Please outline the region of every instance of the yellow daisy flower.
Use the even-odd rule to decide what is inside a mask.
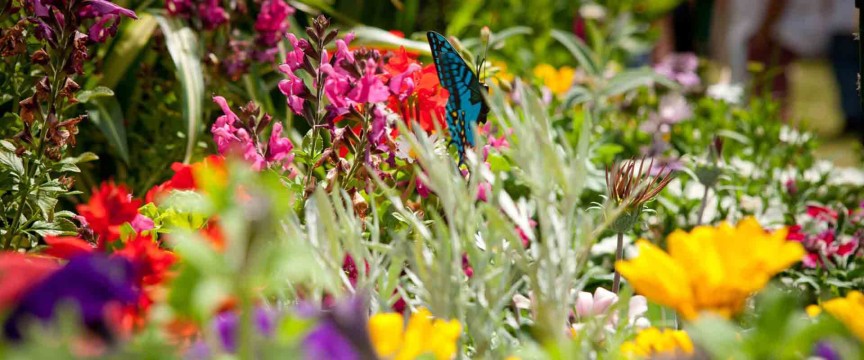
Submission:
[[[666,329],[661,330],[655,327],[651,327],[638,333],[635,339],[622,344],[620,349],[622,354],[627,358],[667,357],[679,354],[684,354],[691,355],[694,351],[694,346],[691,340],[685,331]]]
[[[431,354],[438,360],[445,360],[453,358],[457,350],[457,341],[461,334],[461,324],[456,320],[449,320],[433,319],[430,312],[426,308],[421,308],[411,316],[406,327],[402,315],[397,313],[376,314],[371,317],[369,323],[370,337],[376,352],[381,358],[403,360],[414,359],[422,355]]]
[[[616,268],[630,283],[636,291],[656,303],[676,309],[684,318],[690,320],[696,318],[700,312],[706,311],[728,318],[741,311],[747,298],[753,293],[762,289],[772,277],[802,259],[804,250],[800,243],[786,241],[786,229],[767,233],[754,218],[746,218],[735,227],[725,222],[717,226],[698,226],[690,232],[676,231],[667,238],[668,253],[643,239],[637,242],[638,256],[630,260],[616,262]]]

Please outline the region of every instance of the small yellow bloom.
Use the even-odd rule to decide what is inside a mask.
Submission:
[[[641,358],[654,357],[673,356],[677,354],[692,354],[694,350],[694,346],[691,340],[685,331],[679,330],[664,329],[661,331],[653,326],[638,333],[634,340],[623,343],[621,347],[622,354],[627,358]]]
[[[858,291],[853,291],[848,293],[845,298],[838,298],[832,299],[823,303],[823,309],[839,320],[854,334],[864,342],[864,315],[864,294]]]
[[[688,233],[678,229],[667,238],[668,253],[643,239],[638,241],[639,255],[631,260],[616,262],[616,268],[630,283],[636,291],[656,303],[676,309],[685,319],[692,320],[703,310],[728,318],[741,311],[747,298],[753,293],[762,289],[773,276],[799,261],[804,255],[804,250],[800,243],[786,241],[786,229],[767,233],[753,217],[742,220],[736,227],[724,222],[718,226],[699,226]]]
[[[534,68],[533,73],[536,78],[540,79],[547,88],[554,94],[559,96],[564,94],[572,87],[574,78],[576,73],[572,67],[564,66],[559,69],[556,69],[550,65],[546,64],[540,64]]]
[[[808,316],[812,318],[814,318],[821,314],[822,310],[821,306],[810,304],[812,305],[807,306],[805,310]]]
[[[490,60],[488,64],[491,66],[484,66],[481,80],[486,81],[486,79],[491,79],[495,83],[500,85],[500,82],[503,81],[508,83],[512,83],[516,77],[507,71],[507,66],[506,62]]]
[[[461,324],[456,320],[445,321],[447,320],[433,319],[430,312],[426,308],[421,308],[411,317],[403,331],[404,323],[402,315],[396,313],[376,314],[371,317],[369,323],[370,336],[374,347],[379,356],[386,359],[408,360],[413,359],[425,354],[433,354],[436,360],[445,360],[453,358],[457,350],[457,341],[461,334]]]

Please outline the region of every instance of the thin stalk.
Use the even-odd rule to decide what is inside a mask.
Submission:
[[[617,235],[616,258],[616,262],[623,260],[623,242],[624,234],[620,231]],[[616,294],[619,292],[620,286],[620,280],[621,276],[616,268],[614,275],[612,291]]]
[[[704,190],[699,210],[697,214],[697,221],[696,225],[701,225],[703,221],[703,217],[707,204],[708,196],[710,188],[707,185]]]
[[[315,73],[316,81],[316,111],[311,130],[311,147],[308,158],[306,178],[304,181],[304,186],[308,187],[309,183],[312,179],[313,169],[316,155],[315,152],[319,127],[319,125],[323,119],[321,107],[324,95],[323,92],[323,76],[320,70],[321,63],[319,63],[316,75]],[[323,39],[319,39],[317,48],[319,53],[318,55],[319,59],[323,59],[323,52],[324,46]],[[309,192],[304,192],[304,196],[308,196]]]

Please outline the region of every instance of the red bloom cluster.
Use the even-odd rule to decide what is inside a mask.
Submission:
[[[385,72],[382,76],[389,85],[391,92],[387,102],[388,108],[402,117],[409,125],[413,122],[417,122],[425,132],[432,132],[436,131],[436,125],[442,129],[446,129],[446,105],[449,95],[448,91],[440,86],[438,75],[434,65],[430,64],[422,67],[416,55],[408,53],[403,47],[391,55],[384,66]]]
[[[120,238],[120,226],[128,222],[132,222],[138,214],[138,209],[142,204],[142,200],[134,199],[128,189],[123,185],[117,185],[112,182],[105,182],[98,188],[94,189],[90,201],[86,204],[77,206],[77,210],[97,237],[97,245],[100,250],[104,250],[108,242],[113,242]]]
[[[826,263],[837,264],[838,260],[847,258],[859,248],[861,241],[861,230],[851,235],[845,235],[844,229],[852,226],[840,226],[838,212],[833,209],[821,206],[812,205],[807,207],[806,215],[794,225],[789,227],[787,240],[800,242],[808,252],[802,262],[804,266],[810,268],[825,267]],[[849,211],[850,217],[855,217],[856,211]]]

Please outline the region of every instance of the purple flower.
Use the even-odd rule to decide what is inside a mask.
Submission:
[[[234,353],[237,349],[238,334],[240,322],[238,313],[231,311],[226,311],[217,315],[213,321],[213,328],[218,337],[222,349],[229,353]],[[278,312],[264,307],[254,308],[253,323],[255,327],[256,334],[265,337],[270,337],[274,335],[275,331],[275,326],[280,316]],[[200,349],[196,349],[196,353],[206,353]]]
[[[305,337],[303,344],[306,359],[333,359],[338,360],[371,359],[377,358],[373,349],[368,331],[368,311],[365,305],[365,298],[358,296],[338,302],[331,309],[319,311],[318,316],[320,320],[318,326]]]
[[[842,358],[836,349],[829,342],[825,341],[819,341],[814,347],[812,355],[813,355],[813,358],[825,360],[838,360],[842,359]]]
[[[239,318],[236,313],[228,311],[217,315],[214,320],[213,325],[215,333],[217,334],[221,345],[224,350],[230,353],[234,353],[237,348],[237,330],[239,322]]]
[[[103,0],[86,0],[82,2],[83,7],[79,14],[86,18],[89,17],[118,16],[123,16],[128,17],[133,19],[137,19],[135,12],[117,5],[109,1]]]
[[[670,94],[662,97],[657,112],[650,115],[648,120],[640,125],[640,130],[652,134],[660,132],[665,133],[669,132],[671,125],[676,124],[693,116],[692,109],[683,96],[679,94]]]
[[[655,65],[654,69],[657,73],[666,77],[678,83],[688,90],[699,86],[702,82],[696,72],[698,65],[698,57],[692,53],[681,53],[677,54],[671,54],[667,56],[659,63]]]
[[[97,252],[72,258],[64,267],[50,275],[24,295],[19,304],[8,317],[4,325],[4,334],[11,339],[20,339],[28,321],[34,318],[46,323],[55,318],[57,304],[70,304],[78,310],[85,326],[96,334],[109,341],[113,339],[106,313],[109,305],[133,305],[139,296],[133,287],[134,275],[131,262],[119,257],[109,258]]]
[[[359,358],[349,340],[346,339],[335,324],[329,321],[325,321],[308,334],[303,341],[303,347],[305,351],[305,359],[322,359],[345,360],[355,360]]]

